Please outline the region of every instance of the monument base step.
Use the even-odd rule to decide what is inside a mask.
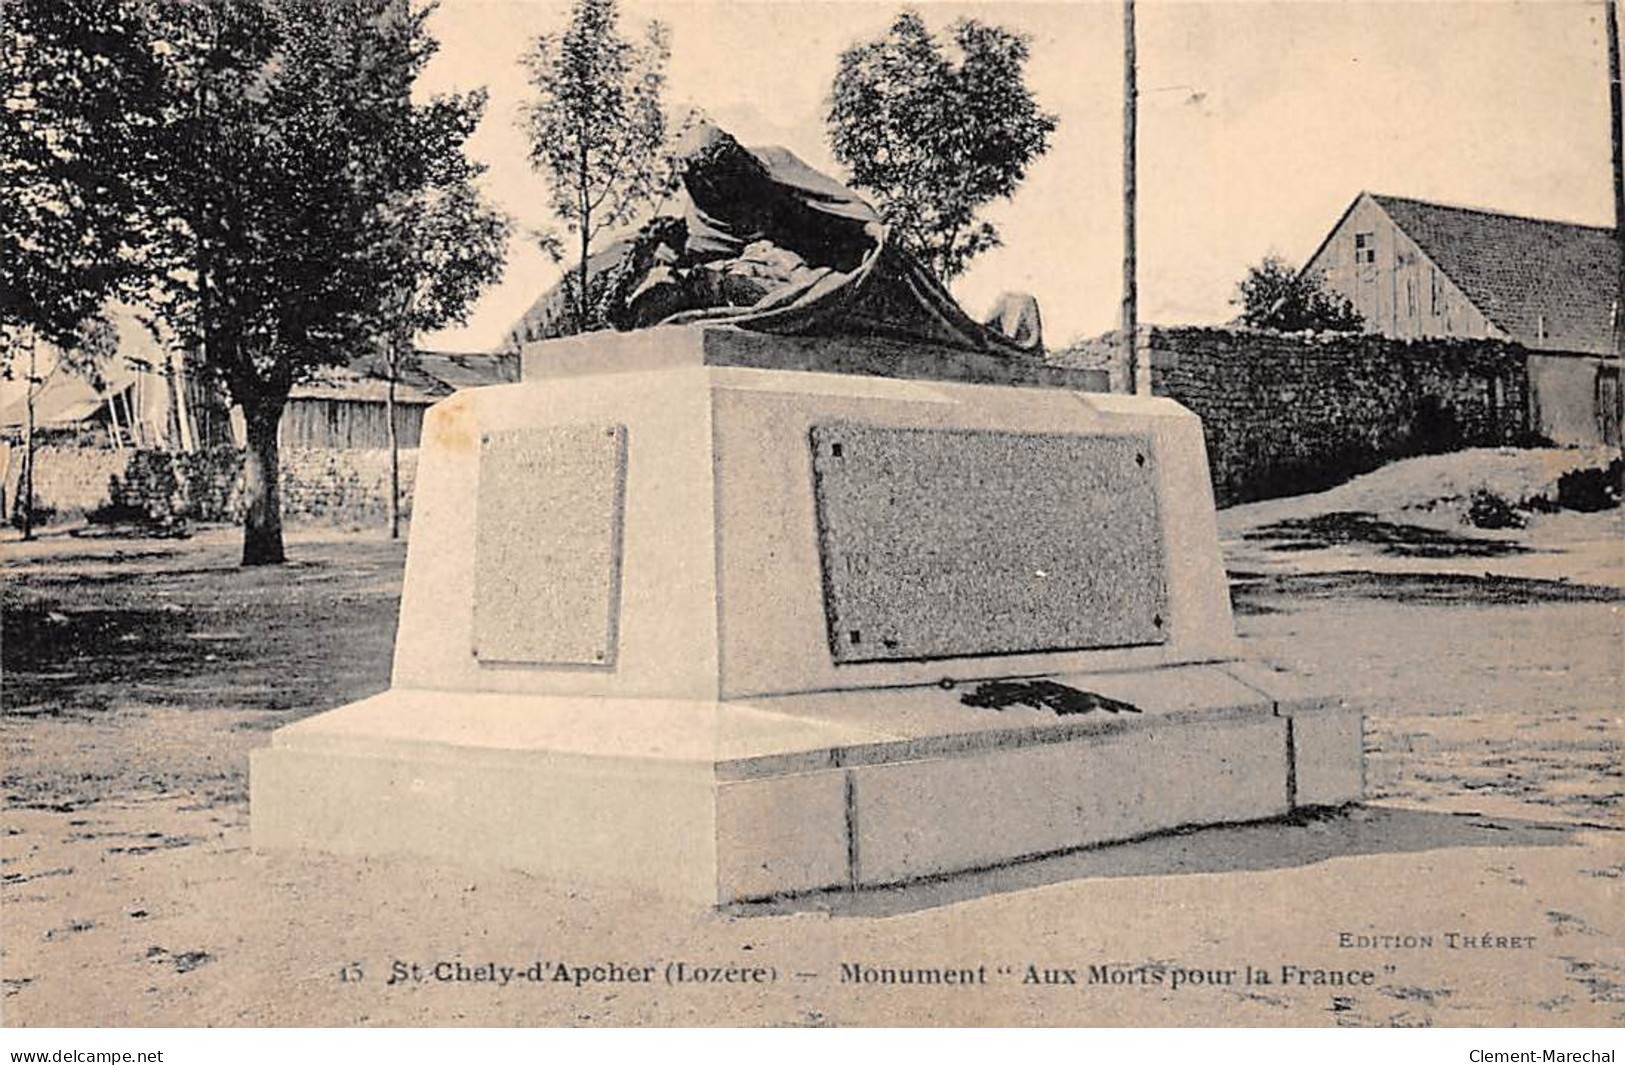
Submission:
[[[1178,828],[1281,817],[1297,806],[1342,804],[1363,797],[1362,716],[1336,699],[1298,693],[1287,677],[1249,663],[1228,663],[1042,678],[1136,708],[1064,714],[1033,706],[977,707],[962,701],[977,685],[853,691],[709,702],[532,696],[396,689],[283,728],[251,760],[251,826],[256,849],[306,849],[356,855],[413,854],[446,861],[521,869],[563,883],[609,884],[718,905],[835,888],[870,888],[967,871]],[[1006,701],[1027,692],[1017,680],[1002,692]]]

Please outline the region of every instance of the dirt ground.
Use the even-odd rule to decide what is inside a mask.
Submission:
[[[289,538],[293,564],[277,570],[238,571],[234,530],[204,529],[186,541],[55,536],[4,546],[4,835],[0,855],[0,960],[5,1025],[553,1025],[574,1024],[1617,1025],[1625,1020],[1625,836],[1621,832],[1621,694],[1625,668],[1625,546],[1619,512],[1535,515],[1525,529],[1476,531],[1442,510],[1334,493],[1225,510],[1221,522],[1239,629],[1252,653],[1357,698],[1367,707],[1368,803],[1288,821],[1189,832],[886,892],[822,896],[713,914],[666,901],[556,885],[517,873],[407,861],[254,854],[248,845],[247,753],[280,725],[385,688],[404,548],[374,535],[305,530]],[[868,981],[881,969],[970,969],[966,984],[912,987]],[[675,962],[717,980],[667,983]]]

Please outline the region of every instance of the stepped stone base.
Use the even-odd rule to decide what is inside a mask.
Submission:
[[[390,692],[281,729],[251,763],[252,823],[257,847],[424,855],[442,860],[523,868],[566,884],[602,883],[717,903],[909,882],[1182,827],[1283,816],[1296,805],[1341,803],[1361,797],[1360,716],[1335,702],[1293,692],[1285,676],[1240,663],[1199,421],[1167,399],[1093,393],[1097,380],[1040,364],[875,341],[772,337],[715,328],[675,327],[538,344],[525,352],[525,383],[461,391],[426,414]]]

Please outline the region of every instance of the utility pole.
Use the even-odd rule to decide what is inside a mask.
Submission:
[[[28,347],[28,368],[26,382],[26,415],[24,445],[24,463],[19,485],[17,513],[19,518],[22,540],[27,541],[34,539],[34,480],[36,456],[35,417],[35,401],[41,382],[37,365],[37,333],[30,327],[26,332]]]
[[[1149,391],[1150,381],[1140,381],[1137,361],[1136,159],[1136,130],[1137,110],[1135,0],[1124,0],[1124,145],[1123,150],[1124,240],[1123,263],[1122,341],[1127,368],[1135,392]]]
[[[1621,68],[1617,0],[1604,0],[1604,17],[1608,51],[1608,70],[1612,123],[1611,138],[1614,204],[1615,240],[1617,248],[1617,276],[1613,320],[1613,336],[1615,355],[1625,357],[1625,151],[1622,147],[1622,128],[1625,124],[1625,107],[1622,103]]]

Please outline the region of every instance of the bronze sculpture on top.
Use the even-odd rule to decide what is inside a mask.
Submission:
[[[1005,294],[986,324],[976,322],[961,309],[943,285],[897,241],[877,211],[854,192],[778,146],[749,149],[715,126],[702,122],[680,150],[681,210],[656,216],[633,234],[595,255],[589,265],[588,291],[604,321],[622,331],[667,324],[721,323],[764,333],[804,336],[878,336],[980,353],[1031,358],[1043,353],[1036,301],[1024,294]],[[545,294],[536,311],[542,340],[574,332],[571,276]]]

